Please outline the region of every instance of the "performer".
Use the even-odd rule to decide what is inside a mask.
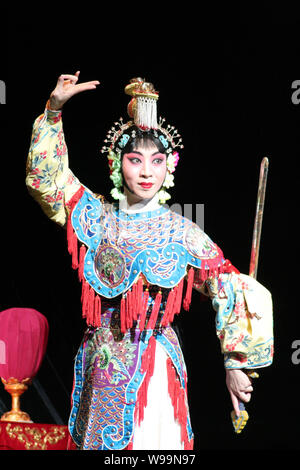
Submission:
[[[73,75],[61,75],[42,115],[35,120],[28,159],[26,183],[30,192],[50,219],[67,229],[68,248],[82,284],[82,313],[88,325],[76,357],[69,430],[79,449],[91,450],[154,449],[193,449],[193,435],[187,397],[187,371],[178,339],[172,326],[174,316],[190,307],[193,288],[211,299],[216,315],[216,330],[224,357],[227,385],[235,412],[239,415],[238,401],[249,402],[253,388],[247,370],[271,365],[273,353],[272,302],[270,293],[254,279],[240,273],[224,256],[220,248],[192,221],[170,210],[165,203],[170,197],[167,190],[174,185],[174,173],[182,146],[181,138],[176,129],[157,117],[158,93],[151,84],[139,78],[131,80],[124,90],[131,98],[128,108],[130,121],[119,120],[109,131],[102,153],[107,154],[113,188],[110,195],[118,202],[110,203],[101,195],[95,194],[79,182],[68,167],[68,154],[62,126],[62,107],[74,94],[98,87],[98,80],[79,84],[79,71]]]

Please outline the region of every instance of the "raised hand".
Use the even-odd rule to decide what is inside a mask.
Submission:
[[[49,105],[50,109],[54,110],[58,110],[62,109],[63,105],[74,95],[87,90],[91,90],[96,88],[100,83],[99,81],[92,81],[81,83],[77,83],[79,78],[80,71],[78,71],[73,75],[67,74],[63,74],[59,77],[55,88],[52,92],[50,96]]]

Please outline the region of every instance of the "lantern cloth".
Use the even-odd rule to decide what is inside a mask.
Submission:
[[[33,378],[39,370],[41,364],[46,350],[49,330],[47,319],[42,314],[35,310],[30,308],[11,308],[0,312],[0,376],[7,381],[11,376],[21,381],[27,378]]]

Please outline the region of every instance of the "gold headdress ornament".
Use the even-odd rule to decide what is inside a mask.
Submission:
[[[147,82],[141,78],[133,78],[125,88],[125,93],[133,97],[127,107],[128,115],[133,120],[124,123],[122,118],[111,127],[104,141],[106,145],[102,147],[101,152],[103,153],[107,152],[110,169],[110,176],[115,186],[111,192],[112,197],[121,200],[124,196],[120,189],[123,185],[121,170],[121,152],[131,138],[135,138],[135,129],[130,132],[130,128],[134,125],[143,131],[148,131],[152,130],[154,135],[160,140],[164,147],[167,155],[167,173],[163,187],[160,191],[160,200],[162,204],[171,196],[164,190],[174,185],[174,176],[170,174],[175,171],[179,158],[178,152],[175,151],[176,148],[183,148],[181,137],[175,127],[170,125],[164,126],[165,119],[160,117],[157,123],[157,103],[159,96],[152,83]]]
[[[157,107],[156,105],[159,95],[152,84],[140,78],[135,78],[130,80],[130,83],[125,88],[125,93],[133,97],[128,105],[127,110],[130,117],[133,118],[135,125],[144,130],[157,128]]]

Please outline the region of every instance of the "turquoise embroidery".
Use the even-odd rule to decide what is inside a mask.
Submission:
[[[219,289],[218,296],[215,296],[212,301],[212,305],[215,311],[217,312],[215,321],[216,325],[216,330],[221,332],[228,323],[229,318],[233,311],[235,302],[235,296],[232,284],[230,281],[226,281]],[[235,321],[235,318],[231,318],[230,321],[233,322]]]
[[[197,268],[207,267],[206,263],[212,260],[220,264],[224,261],[218,251],[216,246],[202,230],[191,221],[164,207],[154,211],[138,213],[130,215],[118,210],[116,205],[102,203],[86,190],[72,214],[72,223],[79,240],[86,244],[88,249],[85,257],[84,272],[85,278],[98,294],[108,298],[115,297],[128,290],[138,277],[141,272],[150,284],[157,285],[163,288],[174,288],[186,274],[188,265]]]

